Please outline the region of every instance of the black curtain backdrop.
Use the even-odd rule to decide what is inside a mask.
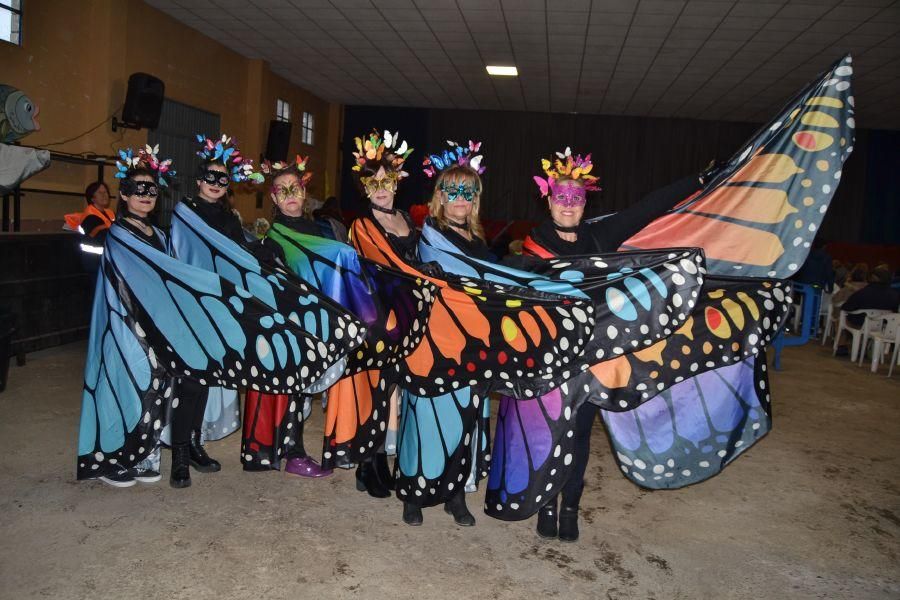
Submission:
[[[643,195],[686,175],[699,173],[712,159],[726,160],[741,149],[763,123],[728,122],[619,116],[438,109],[383,108],[350,106],[345,110],[342,204],[347,210],[358,210],[359,195],[350,178],[352,138],[376,126],[397,130],[415,149],[407,164],[411,177],[401,185],[397,205],[404,208],[431,198],[431,183],[420,171],[424,154],[444,150],[448,138],[463,144],[470,139],[483,141],[485,194],[482,203],[482,215],[488,219],[540,221],[546,217],[546,201],[542,201],[531,176],[541,174],[540,159],[571,145],[573,152],[593,153],[594,174],[599,176],[602,190],[589,196],[587,217],[618,211],[639,200]],[[843,170],[843,177],[820,232],[825,239],[835,241],[897,243],[900,232],[897,219],[900,170],[900,132],[858,130],[854,152]]]
[[[893,244],[900,244],[900,131],[891,131],[877,130],[870,133],[866,147],[869,156],[866,162],[865,210],[859,211],[868,217],[863,220],[863,237],[867,242]]]

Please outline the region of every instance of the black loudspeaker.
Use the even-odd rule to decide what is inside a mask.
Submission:
[[[291,126],[291,122],[276,120],[272,120],[270,123],[266,147],[265,158],[271,161],[286,161],[288,154],[290,142]]]
[[[151,75],[144,73],[134,73],[129,78],[125,104],[122,113],[122,119],[126,124],[142,128],[154,129],[158,127],[164,96],[165,86],[161,80]]]

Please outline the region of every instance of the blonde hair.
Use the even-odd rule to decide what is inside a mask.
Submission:
[[[482,188],[482,182],[477,172],[467,166],[455,165],[441,172],[436,182],[432,198],[429,204],[429,212],[431,217],[435,219],[441,229],[446,229],[450,226],[444,211],[443,199],[445,194],[441,189],[442,184],[455,187],[461,184],[474,187],[476,192],[472,202],[472,210],[467,219],[467,229],[472,236],[485,240],[484,231],[480,221],[479,213]]]
[[[313,210],[309,201],[308,194],[305,186],[300,186],[302,178],[296,171],[290,170],[285,170],[284,172],[278,173],[273,177],[269,186],[270,201],[272,200],[271,195],[273,195],[276,180],[286,176],[291,176],[295,178],[297,183],[303,190],[303,198],[302,217],[309,220],[313,220],[312,214]],[[280,210],[278,203],[273,200],[275,214],[277,214]]]

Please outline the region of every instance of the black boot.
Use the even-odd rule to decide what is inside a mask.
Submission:
[[[176,444],[171,447],[172,463],[170,477],[170,485],[174,488],[185,488],[191,486],[190,469],[190,448],[188,443]]]
[[[407,525],[414,526],[420,526],[423,522],[423,515],[420,507],[404,501],[403,506],[403,512],[402,519]]]
[[[378,498],[386,498],[391,495],[390,491],[378,478],[373,459],[369,457],[360,462],[356,472],[356,486],[358,491],[366,491],[370,496]]]
[[[221,470],[221,466],[219,462],[208,456],[201,442],[201,434],[200,430],[195,430],[191,432],[190,446],[190,463],[196,470],[206,473],[217,472]]]
[[[570,494],[562,493],[561,504],[559,514],[559,520],[558,537],[560,541],[569,542],[575,542],[579,539],[578,518],[579,504],[583,489],[583,483],[576,491]]]
[[[555,496],[541,508],[538,513],[537,524],[536,530],[539,537],[549,539],[554,539],[558,537],[557,502],[557,497]]]
[[[474,517],[469,511],[466,505],[464,490],[460,490],[458,493],[445,503],[444,509],[447,513],[452,515],[457,525],[464,526],[474,526],[476,522]]]
[[[395,489],[396,483],[395,479],[388,465],[387,455],[382,452],[375,453],[374,462],[375,471],[377,477],[384,487],[390,490]]]

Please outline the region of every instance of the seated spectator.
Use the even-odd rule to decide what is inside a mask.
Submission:
[[[832,267],[835,274],[834,283],[839,289],[844,286],[847,280],[849,274],[849,270],[846,264],[839,260],[832,260]]]
[[[812,248],[806,260],[799,271],[791,278],[799,283],[804,283],[814,285],[823,289],[826,293],[830,293],[833,288],[835,277],[832,265],[832,259],[825,249],[826,243],[817,237],[812,246]]]
[[[891,275],[887,265],[879,265],[871,272],[870,283],[852,294],[842,305],[841,310],[849,312],[859,310],[878,309],[896,311],[900,308],[900,291],[890,287]],[[857,329],[862,327],[865,319],[864,315],[847,315],[847,324]],[[838,349],[838,355],[847,355],[847,347],[842,345]]]
[[[836,314],[842,305],[851,295],[865,286],[868,280],[868,266],[864,263],[859,263],[854,266],[841,289],[832,296],[832,303]]]

